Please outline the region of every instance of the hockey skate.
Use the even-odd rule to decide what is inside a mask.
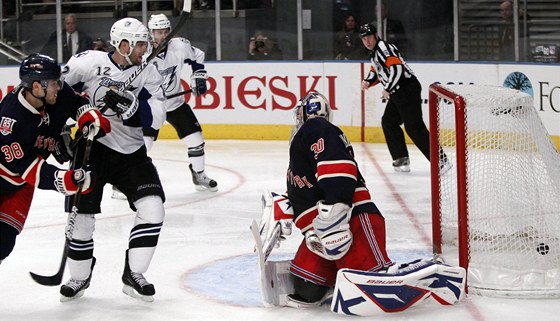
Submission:
[[[93,257],[91,269],[90,273],[88,278],[84,280],[77,280],[72,278],[65,284],[61,286],[60,291],[61,296],[60,299],[61,302],[66,302],[77,299],[83,296],[85,290],[89,287],[92,275],[93,269],[95,265],[96,259],[97,258]]]
[[[127,199],[126,195],[119,190],[119,189],[114,186],[112,186],[112,193],[111,198],[114,199],[123,200],[127,200]]]
[[[410,162],[409,157],[401,157],[403,158],[399,158],[393,161],[392,165],[395,171],[398,172],[410,172]]]
[[[154,300],[153,296],[155,293],[155,289],[153,285],[147,281],[141,273],[136,273],[131,271],[128,262],[128,251],[127,251],[125,263],[125,266],[122,277],[122,282],[124,283],[122,291],[126,294],[134,298],[140,299],[147,302],[153,302]]]
[[[190,164],[189,163],[189,168],[191,172],[193,184],[195,185],[195,189],[199,191],[208,191],[215,192],[218,190],[217,183],[216,181],[208,177],[204,172],[205,171],[200,172],[196,172],[192,169],[192,165]]]

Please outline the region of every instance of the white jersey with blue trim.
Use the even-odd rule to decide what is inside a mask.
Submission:
[[[141,113],[141,123],[134,126],[125,125],[112,109],[107,108],[103,113],[109,120],[111,124],[111,133],[99,139],[99,142],[112,149],[121,153],[129,154],[141,148],[144,144],[142,127],[151,127],[157,130],[163,125],[166,115],[163,92],[161,86],[163,79],[153,64],[148,64],[145,68],[134,80],[128,89],[138,98],[139,107],[137,113]],[[138,66],[128,66],[122,69],[112,58],[112,53],[90,50],[73,56],[63,69],[64,80],[76,90],[87,95],[91,103],[103,110],[104,105],[103,98],[110,87],[121,88],[130,76],[137,71]]]
[[[162,87],[166,96],[181,92],[185,90],[181,84],[182,67],[186,64],[191,66],[192,72],[204,68],[205,53],[201,50],[191,45],[189,40],[181,37],[176,37],[169,41],[166,48],[159,53],[152,61],[163,78]],[[184,97],[181,95],[173,98],[166,99],[165,105],[168,112],[176,109],[185,103]]]

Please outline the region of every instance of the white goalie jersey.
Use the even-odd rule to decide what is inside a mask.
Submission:
[[[123,69],[110,58],[111,53],[90,50],[75,55],[71,58],[63,69],[64,80],[77,91],[87,95],[91,103],[101,109],[104,105],[103,98],[110,87],[122,87],[129,77],[137,71],[138,66],[130,66]],[[166,117],[163,92],[161,86],[163,80],[154,65],[148,64],[145,68],[134,80],[128,89],[138,98],[139,108],[137,112],[141,113],[143,126],[158,129],[163,125]],[[132,127],[124,125],[123,121],[111,109],[107,109],[103,113],[111,123],[111,133],[99,139],[99,142],[120,153],[129,154],[144,146],[142,127]]]
[[[173,94],[181,92],[185,90],[181,84],[182,67],[186,64],[190,65],[193,71],[204,68],[205,53],[201,50],[191,45],[187,39],[181,37],[177,37],[170,40],[166,48],[161,51],[152,61],[164,79],[162,85],[165,96],[169,96]],[[168,99],[165,103],[168,112],[176,109],[185,103],[183,95]]]

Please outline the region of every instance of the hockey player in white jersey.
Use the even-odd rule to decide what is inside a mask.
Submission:
[[[181,79],[182,67],[186,64],[192,67],[191,84],[192,93],[196,96],[204,94],[207,89],[206,83],[207,75],[204,65],[205,53],[199,49],[191,45],[187,39],[180,37],[175,37],[169,41],[167,45],[152,61],[164,79],[162,86],[166,96],[182,92]],[[193,184],[197,190],[218,191],[217,182],[205,175],[205,163],[204,140],[201,127],[191,108],[185,101],[184,97],[182,95],[166,99],[165,104],[167,112],[167,120],[175,129],[179,137],[187,146],[188,150],[189,168],[191,172]],[[158,47],[171,31],[171,23],[164,14],[151,15],[148,25],[152,39],[154,48]],[[146,145],[149,150],[158,133],[152,128],[146,128],[144,132]]]
[[[156,68],[149,63],[142,71],[142,60],[148,49],[149,33],[147,27],[135,18],[124,18],[114,23],[110,31],[111,43],[115,48],[114,52],[88,51],[73,56],[68,62],[63,71],[66,81],[78,91],[88,95],[92,104],[98,106],[109,120],[113,129],[111,135],[95,141],[91,149],[90,162],[98,174],[95,187],[91,193],[82,196],[78,205],[78,214],[74,227],[73,237],[69,244],[68,262],[71,278],[60,290],[62,302],[80,297],[89,286],[95,261],[93,254],[94,246],[93,235],[96,215],[101,213],[101,203],[104,184],[113,184],[126,195],[131,209],[136,210],[136,217],[129,238],[128,248],[125,253],[124,271],[122,276],[123,292],[134,297],[138,297],[146,301],[152,301],[156,289],[142,276],[148,269],[157,244],[164,217],[164,194],[157,170],[148,156],[144,143],[142,128],[149,127],[158,130],[165,120],[164,97],[160,86],[163,80]],[[80,160],[83,156],[79,155],[76,159]],[[85,144],[83,138],[80,143]]]

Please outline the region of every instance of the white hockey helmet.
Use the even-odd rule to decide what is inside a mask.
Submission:
[[[304,97],[296,104],[295,111],[296,123],[302,123],[309,119],[319,117],[323,118],[332,123],[332,111],[329,103],[326,97],[318,92],[312,91],[314,92],[310,92]]]
[[[124,40],[128,40],[131,50],[136,46],[137,42],[149,42],[149,32],[147,28],[138,20],[134,18],[127,17],[117,21],[113,25],[110,32],[111,41],[111,45],[115,47],[118,51],[120,43]]]
[[[151,15],[151,16],[148,23],[148,27],[150,31],[157,29],[167,29],[169,28],[171,32],[171,24],[169,20],[166,16],[165,14],[154,14],[156,15]]]

